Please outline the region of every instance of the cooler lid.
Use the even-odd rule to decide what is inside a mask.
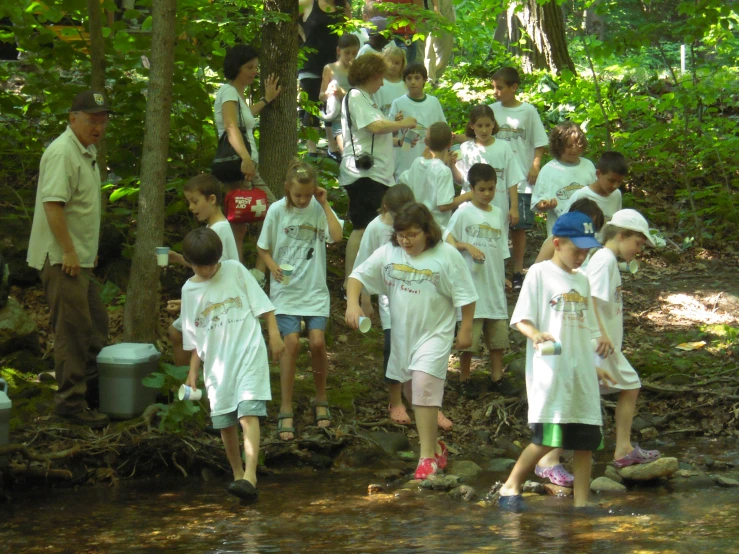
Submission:
[[[5,380],[0,379],[0,410],[8,410],[12,408],[12,403],[7,394],[8,386]]]
[[[97,363],[102,364],[135,365],[135,364],[157,360],[161,357],[161,353],[152,344],[134,343],[121,343],[108,346],[101,350],[97,357]]]

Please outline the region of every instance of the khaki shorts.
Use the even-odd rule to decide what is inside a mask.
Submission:
[[[509,348],[509,329],[508,320],[503,319],[499,320],[487,319],[474,319],[472,333],[472,345],[466,349],[460,350],[460,352],[469,352],[475,354],[480,354],[480,348],[481,338],[483,338],[485,344],[489,350],[503,350]],[[457,323],[457,331],[459,331],[460,322]]]

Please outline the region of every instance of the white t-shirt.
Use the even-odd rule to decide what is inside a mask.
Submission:
[[[183,349],[196,350],[204,365],[204,378],[212,416],[225,414],[235,411],[242,400],[271,400],[269,373],[269,361],[260,323],[257,318],[262,314],[273,311],[274,307],[255,280],[241,263],[229,260],[221,262],[220,267],[211,279],[201,282],[193,282],[192,278],[185,283],[182,290]]]
[[[378,216],[370,222],[366,228],[361,240],[359,250],[353,267],[356,268],[369,258],[371,254],[381,247],[389,243],[394,231],[393,226],[383,223],[381,219],[382,216]],[[380,319],[384,330],[391,329],[391,324],[389,302],[387,295],[383,294],[378,294],[378,302]]]
[[[475,262],[466,250],[462,255],[471,274],[479,297],[475,309],[475,318],[494,319],[508,319],[508,313],[505,289],[505,271],[504,260],[510,257],[505,231],[500,228],[500,209],[491,205],[491,211],[483,211],[467,201],[452,216],[447,229],[456,241],[468,243],[482,251],[485,256],[485,261],[482,265]],[[457,319],[461,319],[460,311]]]
[[[271,277],[270,286],[270,297],[276,308],[276,315],[316,316],[329,317],[330,300],[326,277],[326,242],[332,242],[325,212],[322,206],[313,197],[308,207],[287,209],[286,197],[269,206],[257,246],[265,250],[269,250],[274,260],[278,265],[289,264],[294,267],[290,283],[284,286]]]
[[[378,249],[362,264],[352,272],[351,277],[361,281],[370,293],[386,294],[390,301],[392,332],[391,336],[392,346],[386,376],[404,383],[411,379],[411,371],[421,371],[441,379],[445,378],[456,325],[456,309],[476,301],[477,297],[472,279],[459,252],[448,243],[441,242],[415,257],[409,256],[402,248],[388,244]]]
[[[383,84],[377,92],[373,96],[375,103],[383,113],[384,115],[388,116],[393,101],[407,94],[407,88],[405,83],[402,79],[397,82],[391,82],[384,78]]]
[[[477,145],[474,139],[461,144],[459,156],[456,166],[464,178],[462,188],[463,192],[468,192],[470,189],[467,177],[470,167],[476,163],[484,163],[494,167],[497,175],[496,193],[492,203],[501,210],[501,228],[505,229],[507,239],[509,226],[508,220],[509,202],[508,189],[516,187],[525,176],[508,142],[496,139],[490,146]]]
[[[516,107],[504,107],[499,101],[490,105],[500,129],[495,138],[507,141],[511,147],[524,173],[524,179],[518,184],[518,193],[533,193],[533,188],[525,177],[532,165],[535,155],[535,148],[548,146],[548,137],[536,108],[532,104],[522,103]]]
[[[234,235],[231,227],[228,221],[220,221],[208,226],[211,229],[218,235],[222,243],[223,247],[222,255],[219,261],[232,260],[239,261],[239,257]]]
[[[560,215],[569,211],[573,196],[577,190],[588,186],[596,180],[595,167],[591,161],[581,157],[578,163],[574,165],[565,163],[555,160],[548,162],[541,170],[538,177],[536,186],[532,195],[531,205],[532,211],[536,211],[534,206],[542,200],[549,200],[556,197],[557,207],[553,210],[547,210],[547,230],[548,236],[552,236],[552,227]]]
[[[614,352],[605,359],[595,356],[595,360],[597,365],[611,374],[617,382],[616,386],[609,383],[607,387],[601,387],[601,392],[614,392],[640,388],[641,383],[637,373],[622,353],[623,339],[623,314],[622,283],[616,256],[609,248],[601,248],[591,258],[585,273],[589,280],[592,296],[598,300],[598,312],[604,329],[614,348]]]
[[[358,52],[357,57],[364,55],[369,53],[377,55],[382,55],[382,52],[375,49],[366,41],[360,48]],[[369,41],[369,34],[367,39]]]
[[[532,341],[527,339],[526,364],[526,380],[529,409],[528,416],[529,423],[579,423],[593,425],[602,425],[598,380],[593,355],[592,338],[600,337],[590,297],[590,289],[587,277],[579,273],[569,273],[556,266],[551,260],[532,265],[526,276],[515,308],[511,318],[511,327],[524,320],[529,320],[540,332],[549,332],[563,346],[561,355],[536,356]]]
[[[446,122],[442,107],[438,99],[431,95],[426,94],[422,100],[411,99],[407,94],[393,100],[388,116],[389,119],[394,120],[397,114],[402,112],[404,116],[416,118],[417,126],[414,130],[420,134],[420,138],[414,147],[407,149],[403,147],[395,148],[395,172],[396,178],[403,172],[409,169],[414,161],[423,155],[425,147],[424,141],[426,130],[433,124],[439,122]],[[405,137],[405,130],[400,134]]]
[[[436,222],[443,230],[448,224],[452,214],[451,210],[442,212],[438,206],[450,204],[454,200],[455,194],[451,169],[439,159],[426,159],[420,156],[412,164],[410,168],[402,173],[398,178],[398,182],[406,184],[413,192],[416,201],[425,205],[430,211]]]
[[[218,91],[216,97],[214,105],[214,118],[219,139],[223,134],[225,130],[222,108],[224,102],[232,101],[237,102],[241,110],[241,125],[246,126],[246,136],[251,149],[251,157],[254,163],[258,163],[259,159],[257,147],[254,137],[253,132],[256,125],[256,121],[249,107],[238,93],[237,89],[233,85],[227,84],[223,84]],[[237,111],[237,125],[239,125],[238,115]]]
[[[610,221],[615,212],[622,209],[622,195],[621,191],[617,189],[608,197],[604,197],[594,191],[588,186],[584,186],[573,194],[570,201],[570,206],[576,201],[582,198],[593,200],[599,207],[603,213],[604,217],[604,223]],[[603,228],[596,235],[597,239],[602,242]]]
[[[372,123],[386,119],[368,94],[358,89],[351,89],[344,98],[341,117],[342,132],[344,143],[344,152],[340,169],[339,182],[340,186],[346,186],[365,176],[387,186],[393,186],[395,182],[393,175],[394,164],[393,151],[393,138],[392,133],[373,135],[366,127]],[[372,154],[374,158],[374,165],[368,170],[359,170],[355,164],[355,153],[358,158],[363,153]],[[346,112],[350,112],[352,123],[350,131]]]

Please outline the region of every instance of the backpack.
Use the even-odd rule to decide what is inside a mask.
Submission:
[[[2,253],[0,253],[0,309],[4,308],[8,300],[10,289],[10,285],[9,266],[6,259]]]

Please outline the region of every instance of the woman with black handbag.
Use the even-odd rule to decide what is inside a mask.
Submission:
[[[342,130],[345,147],[339,175],[339,183],[345,190],[349,198],[349,216],[353,229],[347,242],[345,257],[345,280],[351,274],[365,227],[377,216],[383,196],[389,187],[395,185],[393,146],[399,146],[398,139],[392,136],[395,131],[416,127],[416,120],[409,116],[397,121],[389,120],[374,102],[373,95],[382,87],[386,65],[382,57],[374,54],[366,54],[355,59],[349,71],[348,78],[351,88],[344,98],[342,116]]]
[[[246,103],[245,89],[252,84],[258,74],[259,65],[258,52],[248,45],[237,45],[227,51],[224,61],[224,74],[228,82],[220,87],[216,96],[214,108],[216,125],[219,138],[218,149],[211,172],[229,188],[240,187],[246,182],[265,192],[270,205],[276,198],[258,173],[258,153],[253,133],[256,123],[254,118],[280,94],[279,78],[272,75],[267,77],[264,84],[265,95],[251,106]],[[248,223],[231,223],[241,260],[243,264],[243,241],[248,230]],[[264,263],[257,259],[257,269],[261,271],[264,280]],[[228,153],[236,163],[228,163]],[[228,212],[225,216],[231,220]]]

